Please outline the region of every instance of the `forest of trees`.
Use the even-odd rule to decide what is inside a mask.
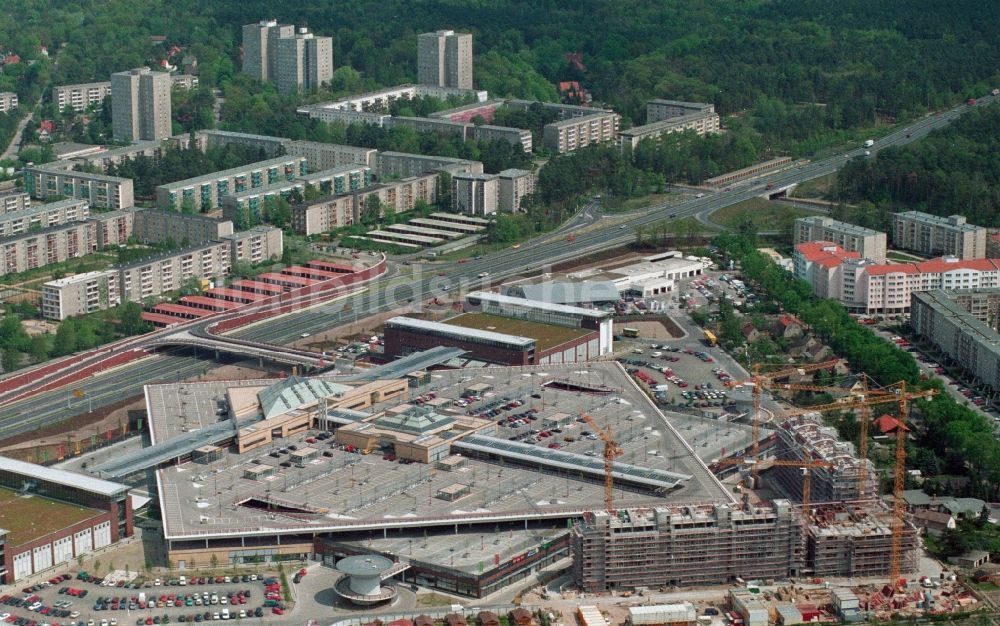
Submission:
[[[1000,106],[990,106],[968,112],[949,126],[935,131],[919,141],[902,147],[893,147],[880,151],[876,158],[852,160],[838,174],[833,199],[849,203],[865,203],[865,210],[859,210],[853,218],[863,225],[885,228],[891,212],[914,209],[940,215],[963,214],[973,223],[988,226],[1000,226]]]
[[[555,100],[558,81],[579,80],[595,97],[623,113],[625,126],[645,122],[644,102],[655,97],[713,102],[722,115],[738,114],[765,139],[765,151],[810,152],[843,137],[845,130],[868,127],[885,120],[906,119],[988,91],[1000,79],[1000,14],[969,1],[930,3],[907,0],[889,3],[848,0],[832,4],[821,0],[777,0],[763,4],[712,0],[699,3],[646,3],[629,0],[503,0],[483,4],[456,0],[426,0],[416,11],[408,0],[365,1],[327,6],[296,2],[278,6],[264,0],[197,2],[193,0],[94,0],[54,4],[40,0],[21,0],[0,14],[0,41],[25,61],[0,73],[0,89],[14,88],[25,102],[31,102],[50,84],[103,80],[113,71],[157,61],[174,44],[198,59],[199,78],[206,87],[226,87],[238,74],[241,24],[268,16],[333,37],[337,70],[324,97],[415,80],[416,33],[445,27],[471,31],[475,35],[476,84],[494,95]],[[281,134],[283,129],[257,125],[253,131]],[[251,107],[244,110],[250,119],[263,117]],[[165,35],[165,43],[153,42],[150,35]]]

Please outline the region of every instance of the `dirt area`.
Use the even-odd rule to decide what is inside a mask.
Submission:
[[[669,340],[678,338],[683,336],[684,332],[671,320],[668,319],[643,321],[628,321],[627,326],[639,330],[639,336],[645,339],[662,340]]]
[[[552,267],[551,272],[560,272],[577,271],[594,267],[615,267],[636,262],[644,256],[648,256],[654,252],[646,252],[642,253],[630,251],[626,248],[612,248],[584,258],[557,264]],[[608,264],[613,260],[613,265]]]
[[[35,336],[49,333],[54,334],[59,326],[52,322],[41,320],[29,320],[23,320],[22,325],[26,333],[30,336]]]

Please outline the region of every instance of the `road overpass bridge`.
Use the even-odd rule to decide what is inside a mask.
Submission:
[[[287,346],[257,342],[229,337],[216,337],[196,335],[189,330],[181,330],[175,333],[155,338],[147,343],[149,347],[185,346],[212,351],[217,358],[220,352],[246,357],[257,358],[260,362],[267,361],[292,365],[307,365],[319,367],[332,364],[331,360],[324,353],[305,350]]]

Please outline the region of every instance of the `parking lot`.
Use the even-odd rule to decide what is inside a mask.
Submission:
[[[253,575],[205,577],[149,578],[144,580],[120,571],[105,579],[90,577],[85,571],[72,574],[65,574],[0,597],[0,620],[18,626],[39,626],[45,624],[68,624],[76,626],[117,626],[180,623],[273,617],[282,615],[286,609],[278,578]]]

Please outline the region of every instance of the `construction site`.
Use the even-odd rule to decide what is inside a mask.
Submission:
[[[903,425],[912,400],[932,395],[898,386],[870,389],[868,384],[822,387],[805,382],[815,372],[837,371],[842,363],[831,361],[760,371],[729,385],[751,396],[742,424],[662,410],[633,371],[611,360],[577,364],[449,370],[411,368],[411,362],[391,362],[360,375],[148,385],[145,396],[153,446],[89,470],[107,478],[128,479],[154,469],[169,558],[181,569],[194,569],[213,562],[235,565],[313,559],[333,567],[345,557],[380,554],[393,562],[384,575],[412,585],[472,597],[487,597],[532,576],[569,570],[577,587],[587,593],[677,589],[696,586],[848,578],[883,584],[856,590],[862,606],[915,608],[917,600],[908,600],[918,566],[919,538],[897,498],[891,507],[874,495],[879,480],[864,443],[841,442],[820,416],[827,411],[857,410],[865,432],[871,411],[895,408]],[[781,394],[804,390],[830,394],[835,401],[802,409],[788,405]],[[900,427],[896,444],[896,489],[901,492],[907,430]]]

